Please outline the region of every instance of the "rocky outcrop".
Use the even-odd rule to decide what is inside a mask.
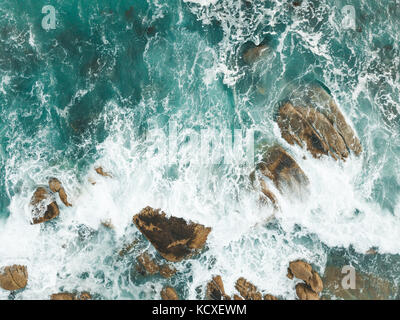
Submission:
[[[326,91],[319,87],[314,87],[308,90],[308,97],[307,106],[295,105],[289,101],[283,103],[279,110],[277,121],[279,127],[283,138],[291,145],[297,144],[301,147],[305,146],[308,151],[316,158],[320,158],[323,155],[328,155],[335,159],[345,160],[349,155],[349,151],[353,151],[357,155],[361,154],[362,149],[361,145],[353,130],[348,124],[333,99]]]
[[[308,263],[301,260],[296,260],[289,263],[288,276],[291,280],[295,277],[304,281],[306,283],[301,283],[296,285],[296,292],[300,300],[319,300],[319,294],[323,289],[323,283],[318,273],[313,270],[312,266]]]
[[[64,188],[63,187],[61,183],[58,179],[53,177],[49,181],[49,187],[52,192],[57,193],[58,193],[61,200],[64,204],[65,206],[70,207],[73,205],[69,203],[67,198],[68,198]]]
[[[214,276],[211,281],[207,284],[206,295],[206,300],[230,300],[230,298],[225,292],[224,286],[223,283],[222,278],[218,275],[219,276]]]
[[[161,292],[161,298],[164,300],[179,300],[179,297],[175,290],[171,287],[167,286]]]
[[[189,257],[199,250],[203,248],[211,229],[199,224],[191,222],[187,223],[184,219],[171,216],[167,217],[165,213],[160,211],[160,209],[155,210],[150,207],[146,207],[138,214],[133,217],[133,222],[141,232],[152,244],[162,257],[169,261],[176,262]]]
[[[300,195],[305,186],[308,185],[309,181],[306,175],[296,162],[282,147],[277,145],[277,146],[270,147],[264,155],[262,161],[256,165],[256,171],[251,174],[250,178],[254,183],[257,174],[260,184],[262,193],[275,205],[277,204],[276,196],[273,193],[269,188],[264,178],[270,179],[277,189],[282,193],[286,191]]]
[[[54,194],[51,191],[44,187],[38,187],[34,193],[30,201],[32,217],[32,224],[37,224],[45,222],[55,218],[59,215],[59,208],[55,200]]]
[[[244,299],[245,300],[262,300],[262,294],[256,289],[258,288],[244,278],[242,277],[237,280],[235,287],[236,289]]]
[[[5,290],[13,291],[25,288],[27,284],[28,280],[28,274],[26,266],[16,265],[7,266],[0,269],[0,287]]]
[[[142,253],[141,255],[137,257],[138,264],[137,267],[138,271],[143,274],[153,275],[159,272],[159,267],[154,260],[150,257],[148,253]]]
[[[324,294],[329,296],[330,298],[334,297],[338,299],[351,300],[386,300],[391,299],[398,294],[399,290],[394,283],[378,276],[354,270],[355,272],[354,287],[351,287],[351,283],[344,283],[350,287],[343,287],[343,281],[347,282],[345,278],[349,273],[347,272],[343,273],[341,268],[333,266],[327,266],[323,276],[324,288]]]
[[[73,293],[64,292],[60,293],[53,294],[50,296],[50,300],[92,300],[92,298],[91,294],[87,292],[83,292],[79,294],[77,293]]]

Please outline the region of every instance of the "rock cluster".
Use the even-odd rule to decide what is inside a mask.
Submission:
[[[28,282],[28,274],[26,266],[18,265],[13,265],[11,266],[7,266],[0,269],[0,287],[5,290],[13,291],[25,288]]]
[[[49,181],[49,187],[42,186],[37,188],[34,193],[32,197],[30,202],[32,218],[32,224],[37,224],[45,222],[53,219],[58,216],[60,211],[57,202],[55,198],[55,193],[58,193],[61,200],[67,207],[72,206],[68,201],[66,192],[59,180],[55,178],[51,178]]]
[[[312,269],[312,266],[308,263],[301,260],[296,260],[289,263],[288,274],[288,278],[292,279],[295,277],[304,281],[306,283],[298,283],[296,286],[296,293],[300,300],[319,300],[319,294],[323,289],[323,283],[318,273]]]
[[[133,222],[141,232],[152,244],[162,257],[169,261],[176,262],[191,256],[198,250],[203,248],[211,229],[200,224],[185,221],[184,219],[171,216],[167,217],[165,213],[160,211],[160,209],[156,210],[150,207],[146,207],[139,213],[133,217]]]
[[[151,258],[149,254],[146,252],[143,253],[137,257],[138,264],[137,265],[137,271],[144,275],[154,275],[158,273],[165,278],[169,278],[175,274],[176,273],[176,269],[168,264],[158,265],[155,260]]]

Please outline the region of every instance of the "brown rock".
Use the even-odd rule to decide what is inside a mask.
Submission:
[[[100,175],[105,177],[109,177],[112,178],[112,176],[108,173],[104,171],[102,167],[98,167],[96,168],[95,169],[96,173]]]
[[[60,181],[56,178],[51,178],[49,181],[49,186],[51,191],[55,193],[58,193],[61,200],[64,204],[65,206],[70,207],[72,206],[68,201],[66,192],[65,191]]]
[[[0,270],[0,287],[6,290],[13,291],[25,288],[27,284],[28,280],[28,274],[26,266],[16,265],[6,266]]]
[[[167,286],[161,292],[161,298],[164,300],[179,300],[179,298],[175,290],[171,287]]]
[[[334,126],[342,137],[348,148],[352,151],[358,156],[362,151],[362,147],[359,140],[356,136],[355,133],[351,127],[347,122],[333,98],[329,94],[326,90],[319,86],[314,86],[311,90],[311,98],[322,106],[321,111]]]
[[[279,127],[281,131],[282,136],[288,143],[292,145],[296,144],[302,147],[305,142],[307,150],[316,158],[319,158],[323,155],[331,154],[329,147],[325,141],[304,117],[290,102],[286,102],[280,109],[277,121]],[[337,158],[333,155],[335,159]]]
[[[142,233],[153,245],[158,252],[166,259],[170,261],[176,262],[189,257],[196,251],[193,250],[201,249],[204,245],[211,228],[207,228],[202,225],[191,222],[187,223],[183,218],[169,217],[169,219],[164,212],[160,212],[160,209],[155,210],[150,207],[146,207],[138,214],[133,217],[133,221],[137,227]]]
[[[242,300],[244,299],[239,296],[235,294],[234,293],[233,300]]]
[[[302,170],[291,156],[280,146],[274,146],[269,148],[265,154],[262,161],[257,166],[257,170],[262,174],[272,180],[278,190],[282,192],[286,187],[290,190],[296,190],[300,186],[308,184],[308,179]]]
[[[119,252],[119,256],[122,257],[124,256],[132,250],[132,248],[134,248],[138,242],[138,239],[133,240],[132,242],[125,245],[124,246]]]
[[[50,300],[77,300],[76,295],[71,293],[55,293],[57,294],[53,294],[50,296]]]
[[[235,287],[243,298],[246,300],[262,300],[262,295],[252,283],[248,282],[245,278],[242,277],[237,280]]]
[[[266,294],[265,296],[264,294],[264,300],[278,300],[278,298],[270,294]]]
[[[301,260],[297,260],[289,263],[289,268],[291,272],[295,277],[304,281],[308,283],[313,276],[312,270],[312,266],[306,262],[305,262]]]
[[[311,279],[307,283],[311,288],[314,292],[318,293],[322,292],[323,288],[323,283],[318,273],[313,270]]]
[[[155,262],[149,255],[147,252],[143,253],[139,256],[137,257],[138,265],[138,270],[143,273],[146,273],[150,275],[153,275],[159,272],[159,267]]]
[[[262,45],[255,46],[246,50],[243,55],[243,59],[245,63],[250,64],[257,62],[264,54],[268,52],[268,46],[264,44],[260,44]]]
[[[319,300],[319,295],[315,292],[308,286],[303,283],[298,283],[295,288],[296,289],[296,293],[300,300]]]
[[[287,270],[287,276],[291,281],[294,277],[294,276],[289,267]]]
[[[92,300],[92,297],[90,293],[88,292],[82,292],[79,297],[79,300]]]
[[[206,298],[208,300],[230,300],[230,297],[226,295],[224,288],[223,282],[221,277],[219,275],[214,277],[213,278],[207,285]]]
[[[165,278],[169,278],[173,276],[176,272],[177,271],[174,267],[170,266],[167,264],[161,266],[159,271],[162,277],[163,276]]]
[[[46,188],[42,187],[38,187],[34,193],[31,199],[30,204],[32,207],[31,211],[32,213],[32,224],[36,224],[45,222],[55,218],[59,215],[59,209],[53,195]]]

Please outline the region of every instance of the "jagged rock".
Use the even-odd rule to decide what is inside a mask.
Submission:
[[[262,295],[252,283],[248,282],[245,278],[242,277],[237,280],[235,287],[236,289],[245,300],[262,300]]]
[[[264,294],[264,300],[278,300],[278,298],[270,294],[266,294],[265,296]]]
[[[160,213],[160,209],[155,210],[150,207],[146,207],[138,214],[133,217],[133,221],[137,227],[142,233],[153,245],[158,252],[166,259],[173,262],[181,261],[182,259],[190,257],[196,250],[200,249],[204,246],[211,228],[207,228],[202,225],[191,222],[187,223],[184,219],[171,216],[168,218],[164,212]]]
[[[150,257],[148,253],[144,252],[146,253],[143,253],[139,256],[137,257],[138,265],[138,269],[141,273],[146,274],[153,275],[159,272],[159,267],[154,260]]]
[[[300,300],[318,300],[320,299],[318,294],[311,289],[310,287],[303,283],[298,283],[295,288],[296,289],[296,293]]]
[[[102,167],[98,167],[96,168],[95,169],[96,173],[100,175],[105,177],[109,177],[112,178],[112,176],[108,173],[104,171]]]
[[[349,150],[353,151],[357,156],[361,153],[362,149],[360,142],[353,130],[346,121],[332,97],[321,87],[316,86],[307,90],[308,96],[307,107],[298,105],[293,105],[291,101],[286,102],[280,107],[277,122],[283,138],[290,144],[296,144],[302,147],[305,143],[307,149],[316,159],[324,155],[328,155],[335,159],[345,160],[349,155]]]
[[[264,44],[260,44],[262,45],[255,46],[248,49],[243,53],[243,58],[244,62],[248,64],[252,64],[258,61],[264,54],[268,52],[268,46]]]
[[[169,278],[173,276],[176,272],[177,270],[173,267],[172,267],[167,264],[161,266],[159,271],[162,277],[163,276],[165,278]]]
[[[28,274],[26,266],[16,265],[8,266],[0,269],[0,287],[6,290],[13,291],[25,288],[27,284],[28,280]]]
[[[225,292],[223,283],[222,278],[218,275],[219,276],[214,276],[212,280],[207,284],[206,297],[207,300],[230,300],[230,298]]]
[[[347,280],[345,278],[349,273],[342,273],[342,269],[334,266],[326,266],[323,278],[324,288],[325,286],[324,293],[337,298],[347,300],[386,300],[391,299],[398,294],[399,289],[395,284],[390,281],[375,275],[369,274],[355,270],[355,288],[347,287],[344,288],[342,282]]]
[[[53,294],[50,296],[50,300],[91,300],[92,298],[91,294],[87,292],[83,292],[78,295],[79,294],[73,293],[64,292],[60,293]]]
[[[320,86],[313,86],[309,92],[311,97],[314,102],[318,104],[321,110],[321,113],[323,113],[335,127],[343,139],[349,149],[358,155],[362,152],[362,147],[359,140],[356,136],[355,133],[351,127],[347,122],[344,117],[336,103],[329,93]]]
[[[172,287],[166,286],[161,292],[161,298],[164,300],[179,300],[179,297],[176,292]]]
[[[65,206],[70,207],[73,205],[68,202],[68,201],[66,192],[61,183],[57,178],[51,178],[49,181],[49,186],[51,191],[55,193],[58,193],[61,200],[64,204]]]
[[[38,187],[34,193],[31,199],[30,204],[32,207],[31,211],[32,213],[32,224],[36,224],[45,222],[55,218],[59,215],[59,209],[54,196],[51,191],[44,187]]]
[[[119,256],[122,257],[124,256],[132,250],[132,248],[134,248],[139,241],[138,239],[134,239],[132,242],[125,245],[124,246],[119,252]]]

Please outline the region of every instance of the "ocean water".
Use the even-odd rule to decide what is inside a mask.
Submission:
[[[49,0],[0,1],[0,265],[23,264],[28,267],[29,281],[26,289],[13,295],[0,289],[0,299],[46,299],[53,293],[63,291],[90,291],[97,299],[159,299],[162,286],[173,285],[183,299],[203,299],[206,285],[213,275],[221,274],[227,293],[233,293],[236,279],[244,276],[262,291],[287,299],[295,299],[294,282],[285,277],[289,261],[300,258],[307,260],[322,274],[330,260],[355,265],[358,269],[387,279],[397,288],[400,283],[400,4],[397,0],[376,1],[358,0],[303,0],[299,6],[285,0],[262,1],[220,0],[50,1],[56,10],[56,29],[42,29],[42,8]],[[329,158],[313,159],[307,152],[284,141],[274,120],[279,103],[299,91],[303,85],[319,82],[329,90],[360,139],[364,151],[360,157],[351,156],[346,162],[337,162]],[[288,149],[310,180],[309,197],[299,200],[277,194],[281,209],[277,212],[258,203],[258,195],[250,186],[249,176],[255,165],[244,160],[246,148],[236,150],[237,157],[229,164],[200,162],[200,145],[186,141],[188,134],[210,128],[209,137],[219,139],[227,131],[254,132],[254,160],[261,158],[263,146],[277,143]],[[158,255],[132,223],[132,216],[148,205],[174,215],[213,227],[204,252],[196,257],[176,264],[177,275],[167,280],[157,276],[143,277],[135,272],[136,256],[145,250]],[[45,184],[52,175],[61,180],[73,206],[65,207],[60,203],[60,217],[41,225],[31,225],[30,199],[37,186]],[[269,51],[256,64],[246,65],[241,55],[252,44],[266,43]],[[352,4],[356,17],[356,30],[343,27],[343,8]],[[168,161],[167,137],[172,135],[171,123],[176,126],[175,161]],[[138,244],[123,259],[117,254],[122,247],[138,238]],[[112,174],[112,178],[101,177],[93,171],[99,165]],[[372,247],[378,248],[378,254],[370,258],[364,253]],[[112,221],[114,229],[105,228],[100,222]]]

